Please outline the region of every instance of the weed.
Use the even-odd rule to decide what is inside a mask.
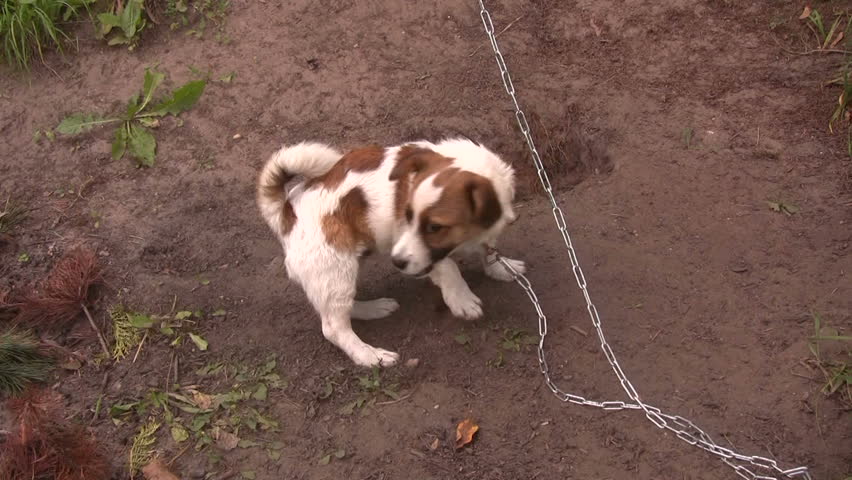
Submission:
[[[829,123],[829,128],[832,133],[837,129],[842,129],[845,122],[847,137],[847,154],[852,157],[852,80],[850,80],[850,71],[852,71],[852,64],[847,65],[847,70],[842,73],[841,79],[842,83],[841,85],[842,89],[838,99],[838,104],[831,117]]]
[[[99,14],[97,18],[100,24],[100,34],[105,38],[109,38],[108,45],[127,45],[130,50],[134,49],[138,43],[139,36],[146,25],[146,21],[143,14],[144,8],[144,0],[126,0],[126,2],[117,1],[113,5],[112,11]]]
[[[122,158],[127,150],[135,158],[140,166],[153,167],[156,154],[156,140],[148,129],[159,127],[159,118],[168,115],[176,116],[192,107],[202,94],[207,83],[203,80],[190,82],[175,90],[171,96],[150,107],[157,89],[165,78],[164,74],[146,69],[141,93],[131,98],[123,115],[111,118],[104,118],[95,114],[78,113],[65,118],[56,129],[61,133],[71,135],[82,133],[101,125],[121,122],[121,126],[116,130],[112,147],[112,156],[115,160]]]
[[[131,349],[139,343],[140,339],[139,330],[133,327],[131,320],[131,314],[127,313],[121,305],[117,305],[112,308],[109,313],[112,324],[114,341],[112,355],[114,360],[118,361],[126,357]]]
[[[29,263],[31,259],[28,253],[27,252],[23,252],[18,255],[17,259],[19,263],[26,264],[24,263]]]
[[[346,457],[346,453],[345,449],[340,448],[331,451],[321,456],[317,463],[320,465],[327,465],[334,459],[340,460]]]
[[[140,428],[139,432],[134,436],[129,454],[129,467],[131,478],[140,471],[142,467],[148,463],[152,457],[154,452],[155,435],[161,424],[152,419]]]
[[[12,202],[10,194],[0,210],[0,234],[5,234],[10,232],[18,225],[26,219],[27,215],[27,209],[20,205]]]
[[[399,385],[395,383],[390,385],[384,382],[381,376],[381,371],[378,367],[374,367],[368,375],[361,376],[357,377],[358,385],[361,390],[354,401],[347,403],[338,412],[345,415],[351,415],[356,411],[375,404],[380,394],[394,400],[399,399],[398,389]]]
[[[818,313],[813,312],[812,316],[814,320],[814,335],[809,338],[809,348],[813,355],[815,365],[822,373],[826,382],[822,388],[822,392],[827,396],[838,395],[843,401],[852,406],[852,363],[848,360],[852,359],[852,336],[840,335],[836,329],[826,326]],[[848,344],[844,352],[834,356],[830,359],[826,358],[821,349],[821,342],[847,342]],[[835,357],[842,356],[845,352],[846,362]]]
[[[14,330],[10,330],[0,335],[0,392],[11,394],[21,392],[28,383],[45,381],[53,363],[50,358],[42,352],[37,341],[28,333]]]
[[[166,8],[166,15],[174,19],[170,26],[173,31],[188,26],[187,35],[202,39],[209,23],[214,25],[216,29],[215,37],[217,41],[227,44],[231,41],[224,32],[224,20],[230,5],[230,0],[168,0]]]
[[[0,38],[6,63],[28,71],[30,60],[35,53],[43,61],[44,50],[50,47],[62,53],[64,44],[71,39],[61,27],[61,22],[66,22],[77,15],[80,10],[84,10],[95,0],[3,0],[0,4]]]
[[[783,213],[787,216],[791,216],[799,211],[799,208],[793,204],[782,201],[767,201],[767,204],[770,209],[776,212]]]
[[[503,336],[501,343],[501,347],[505,350],[519,352],[524,345],[532,345],[538,343],[538,339],[531,337],[524,329],[504,329]]]
[[[837,16],[831,26],[827,29],[822,15],[818,10],[814,9],[806,17],[808,21],[807,25],[815,35],[817,40],[818,48],[823,50],[836,45],[844,37],[844,30],[837,30],[845,16],[841,15]]]

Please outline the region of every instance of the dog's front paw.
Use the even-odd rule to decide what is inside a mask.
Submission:
[[[483,313],[481,301],[466,285],[464,289],[446,291],[442,293],[445,302],[454,316],[468,320],[472,320],[481,317]]]
[[[509,282],[514,280],[514,277],[511,271],[506,268],[500,261],[496,261],[493,263],[487,264],[484,269],[487,276],[499,281]],[[506,262],[519,274],[524,274],[526,271],[525,263],[520,260],[505,258]]]
[[[352,357],[353,361],[360,366],[367,367],[390,367],[395,365],[399,362],[400,355],[397,353],[374,347],[367,345],[366,347],[355,353]]]

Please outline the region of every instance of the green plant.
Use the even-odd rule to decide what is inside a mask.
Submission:
[[[852,110],[850,102],[852,102],[852,80],[850,80],[850,66],[847,64],[847,70],[842,73],[841,79],[842,83],[841,85],[842,89],[838,99],[838,104],[831,117],[829,123],[829,128],[832,133],[837,129],[842,129],[845,122],[847,137],[847,154],[852,157]]]
[[[52,366],[53,362],[41,352],[38,342],[29,334],[21,331],[10,330],[0,335],[0,392],[8,393],[20,393],[27,384],[45,380]]]
[[[22,206],[11,201],[11,195],[9,195],[0,210],[0,234],[8,233],[25,219],[27,215],[27,210]]]
[[[61,23],[66,22],[77,15],[81,9],[85,9],[95,0],[0,0],[0,42],[2,42],[5,61],[9,64],[25,70],[29,69],[29,62],[34,53],[42,60],[45,49],[51,46],[62,53],[64,44],[71,39],[62,28]]]
[[[155,435],[161,424],[152,419],[146,424],[141,427],[137,434],[133,438],[129,455],[129,471],[132,478],[152,458],[154,451]]]
[[[165,11],[166,15],[173,19],[170,27],[173,31],[183,27],[190,27],[186,33],[197,38],[203,37],[208,23],[212,23],[216,28],[216,40],[226,44],[230,39],[224,34],[224,22],[231,0],[168,0]]]
[[[843,353],[836,355],[832,359],[825,358],[821,349],[821,342],[852,342],[852,336],[840,335],[836,329],[826,326],[818,313],[813,312],[812,316],[814,320],[814,335],[809,338],[809,348],[814,356],[814,362],[816,366],[822,373],[826,382],[822,388],[822,392],[828,396],[836,394],[844,401],[852,406],[852,363],[838,359]],[[846,357],[852,357],[852,351],[847,347],[845,353]]]
[[[126,4],[119,1],[114,3],[112,11],[99,14],[97,18],[100,24],[100,32],[103,37],[108,39],[108,45],[128,45],[131,50],[138,44],[139,36],[146,25],[146,21],[143,13],[145,8],[144,4],[144,0],[126,0]]]
[[[533,345],[538,343],[538,339],[530,336],[525,330],[519,329],[505,329],[503,333],[503,338],[501,342],[501,347],[505,350],[519,352],[524,345]]]
[[[148,129],[159,127],[159,118],[169,115],[176,116],[192,107],[198,100],[202,94],[206,85],[204,80],[192,81],[172,92],[171,96],[150,107],[156,91],[164,79],[166,75],[146,69],[141,94],[134,95],[128,103],[125,113],[117,117],[105,118],[89,113],[78,113],[65,118],[57,127],[58,132],[69,135],[80,134],[102,125],[121,122],[121,126],[115,132],[112,148],[112,156],[115,160],[122,158],[127,150],[136,159],[139,165],[149,167],[154,165],[156,154],[156,140]]]
[[[826,49],[833,46],[843,38],[843,31],[838,29],[844,17],[843,15],[837,16],[831,26],[826,31],[826,25],[822,15],[817,9],[812,9],[807,17],[809,22],[807,24],[817,38],[818,49]]]

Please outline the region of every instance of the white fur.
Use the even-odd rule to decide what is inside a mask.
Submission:
[[[279,199],[270,200],[262,195],[258,196],[261,213],[284,247],[286,268],[290,278],[300,284],[321,318],[323,335],[348,355],[356,364],[364,366],[391,366],[398,362],[399,354],[367,345],[352,331],[351,318],[374,319],[388,316],[400,306],[393,299],[380,299],[364,302],[354,301],[360,252],[343,252],[331,246],[323,234],[321,222],[324,216],[335,211],[341,198],[357,186],[362,190],[369,206],[367,219],[379,253],[407,256],[409,263],[403,273],[419,274],[431,266],[430,278],[441,290],[443,298],[455,316],[472,320],[482,315],[481,301],[468,287],[454,261],[449,257],[429,266],[428,251],[416,228],[405,222],[398,222],[394,215],[395,181],[389,180],[400,146],[385,149],[384,157],[378,169],[362,172],[350,170],[340,185],[332,189],[317,187],[306,189],[301,181],[294,181]],[[500,280],[512,280],[503,266],[495,267],[484,261],[485,246],[493,246],[502,229],[516,217],[511,205],[514,195],[514,171],[494,153],[467,140],[453,139],[435,143],[415,142],[454,160],[451,166],[479,174],[491,181],[502,207],[503,215],[495,224],[477,238],[457,249],[474,251],[483,258],[486,274]],[[267,185],[281,171],[309,179],[325,174],[342,155],[331,147],[316,143],[302,143],[281,149],[269,159],[260,175],[259,186]],[[418,213],[439,199],[441,190],[432,183],[434,178],[423,182],[414,193],[412,207]],[[297,218],[292,230],[286,235],[280,230],[282,209],[289,199]],[[513,261],[517,270],[523,272],[523,262]]]

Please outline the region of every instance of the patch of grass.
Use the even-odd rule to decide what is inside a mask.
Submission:
[[[2,45],[4,58],[7,63],[23,70],[28,70],[32,56],[36,55],[43,61],[44,52],[50,48],[62,52],[65,45],[70,39],[61,24],[77,16],[81,10],[85,10],[95,0],[1,0],[0,5],[0,41]]]
[[[0,392],[12,394],[20,393],[29,383],[45,381],[53,365],[52,360],[42,352],[36,339],[26,332],[10,330],[0,335]]]
[[[515,329],[511,328],[509,329],[504,329],[503,336],[501,343],[501,347],[505,350],[518,352],[526,345],[533,345],[538,343],[538,339],[529,335],[528,332],[522,329]]]
[[[825,382],[821,390],[827,396],[836,396],[848,405],[852,407],[852,336],[840,334],[835,328],[826,326],[818,312],[813,312],[812,316],[814,320],[814,335],[809,338],[809,348],[814,357],[813,362],[823,375]],[[827,342],[840,347],[839,352],[836,348],[833,355],[827,356],[822,347]]]
[[[382,394],[392,400],[398,400],[400,397],[398,392],[399,386],[397,383],[389,383],[383,380],[382,375],[382,370],[374,366],[370,373],[366,375],[357,377],[359,392],[356,399],[344,405],[338,412],[345,415],[351,415],[356,411],[375,404]]]
[[[98,126],[120,122],[120,127],[116,129],[112,146],[112,157],[116,160],[121,159],[128,150],[140,166],[150,167],[154,165],[156,154],[156,140],[150,130],[159,127],[159,119],[168,115],[176,116],[193,107],[203,93],[207,82],[203,80],[190,82],[177,89],[168,97],[151,106],[156,91],[165,78],[165,74],[146,69],[141,93],[135,95],[129,100],[125,113],[116,117],[106,118],[90,113],[77,113],[66,118],[57,126],[57,131],[63,134],[74,135],[89,131]]]
[[[813,32],[816,37],[818,48],[823,50],[834,46],[844,38],[844,30],[838,30],[846,16],[844,15],[838,15],[828,29],[823,16],[818,10],[814,9],[807,12],[807,8],[803,14],[808,13],[807,17],[807,26]],[[849,21],[847,18],[847,31]]]
[[[845,68],[837,82],[840,84],[842,89],[838,99],[837,105],[829,121],[829,128],[832,133],[836,130],[846,130],[847,150],[848,155],[852,157],[852,79],[850,79],[850,72],[852,72],[852,61]]]
[[[131,316],[124,309],[120,304],[112,308],[109,313],[113,329],[113,348],[112,355],[114,360],[119,361],[126,357],[132,348],[139,344],[140,339],[139,330],[133,326],[130,320]]]
[[[27,209],[20,205],[12,201],[10,194],[0,210],[0,234],[5,234],[10,232],[18,225],[26,219],[27,215]]]

